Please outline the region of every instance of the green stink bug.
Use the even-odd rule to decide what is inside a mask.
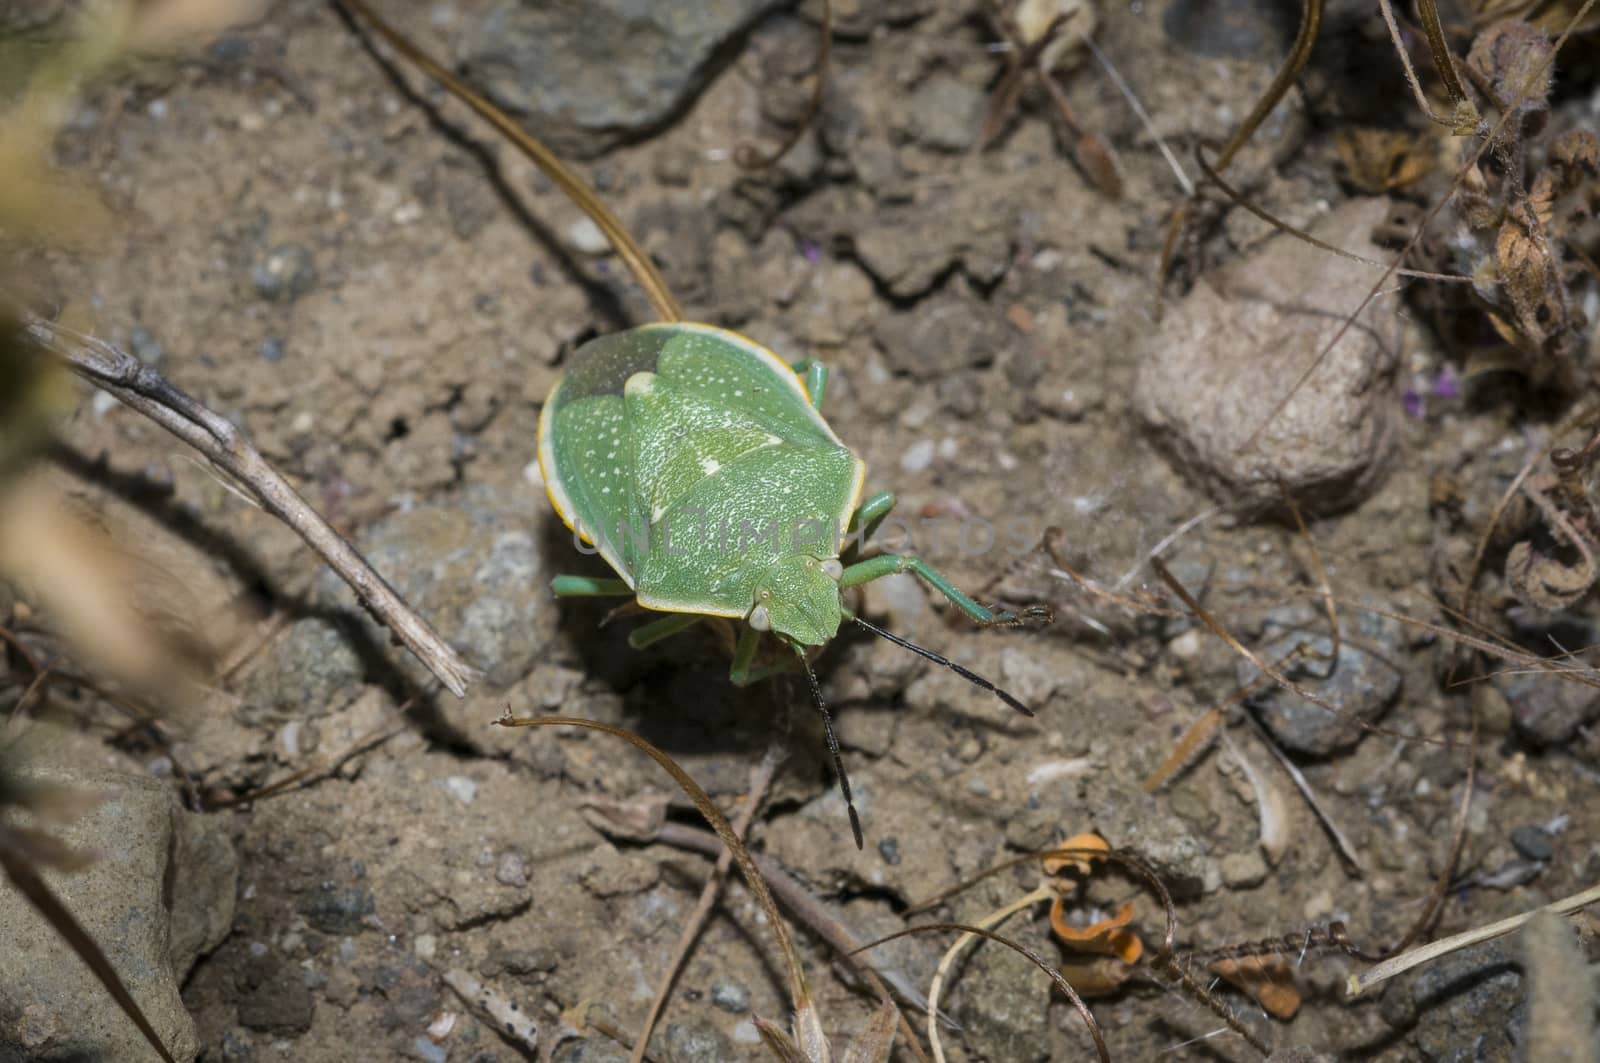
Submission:
[[[781,669],[756,666],[761,633],[769,632],[795,651],[811,682],[858,848],[863,839],[829,715],[806,657],[807,648],[825,645],[845,618],[962,675],[1025,714],[1033,715],[1019,700],[961,666],[869,624],[844,608],[840,590],[899,572],[916,573],[980,625],[1015,625],[1023,617],[983,607],[914,555],[880,554],[845,566],[840,547],[844,533],[866,537],[888,514],[895,500],[888,492],[861,502],[866,466],[836,435],[819,412],[828,373],[818,362],[794,366],[742,336],[707,325],[678,323],[649,325],[595,339],[578,348],[540,413],[538,460],[549,498],[564,523],[600,554],[620,578],[556,577],[555,594],[634,596],[641,607],[669,614],[634,631],[629,642],[638,649],[714,616],[741,622],[729,678],[742,686]]]

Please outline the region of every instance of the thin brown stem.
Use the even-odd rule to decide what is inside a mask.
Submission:
[[[372,12],[364,0],[330,0],[360,18],[402,56],[504,135],[596,223],[642,288],[658,315],[664,322],[682,321],[683,313],[651,259],[600,197],[553,153],[506,114]]]
[[[831,53],[832,23],[831,0],[821,0],[822,17],[814,83],[806,111],[795,127],[775,149],[764,155],[754,144],[740,143],[734,151],[734,160],[741,168],[752,171],[770,168],[782,159],[800,140],[814,122],[821,109],[825,93]]]
[[[633,1046],[629,1063],[642,1063],[653,1030],[666,1003],[678,975],[713,908],[733,858],[732,850],[722,846],[711,874],[704,884],[696,905],[682,930],[666,969],[659,978],[656,994],[651,1003]],[[754,818],[765,798],[784,756],[782,745],[774,741],[753,771],[746,802],[733,825],[733,830],[742,839],[747,835]]]
[[[1392,264],[1358,255],[1321,240],[1303,230],[1290,225],[1252,202],[1224,179],[1219,172],[1222,167],[1220,162],[1214,166],[1205,159],[1202,146],[1197,144],[1195,151],[1196,160],[1206,179],[1216,186],[1230,201],[1281,232],[1291,235],[1312,246],[1341,258],[1359,263],[1397,275],[1416,279],[1463,284],[1479,283],[1475,278],[1463,275],[1443,274],[1396,267]]]
[[[1451,125],[1458,135],[1469,135],[1476,131],[1481,120],[1474,105],[1464,89],[1455,66],[1454,58],[1446,40],[1435,0],[1417,0],[1417,9],[1435,66],[1455,109]],[[1383,0],[1386,7],[1389,0]]]
[[[136,358],[105,341],[26,312],[19,317],[31,339],[78,374],[168,430],[253,491],[264,509],[291,527],[351,587],[364,607],[381,623],[387,626],[453,694],[462,697],[475,672],[362,556],[310,506],[230,421],[210,410]]]
[[[1251,138],[1267,116],[1282,99],[1309,59],[1319,29],[1323,8],[1323,0],[1302,0],[1302,13],[1300,26],[1288,57],[1265,92],[1220,152],[1216,166],[1217,171],[1225,170],[1236,155]]]

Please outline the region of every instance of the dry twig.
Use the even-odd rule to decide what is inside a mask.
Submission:
[[[250,487],[266,510],[290,526],[351,586],[364,607],[391,630],[454,695],[463,696],[475,672],[353,547],[311,507],[230,421],[211,411],[130,354],[101,339],[46,320],[28,311],[19,316],[30,339],[77,373],[186,442],[227,473]]]

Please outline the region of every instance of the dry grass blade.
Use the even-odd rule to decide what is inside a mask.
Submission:
[[[936,1063],[946,1063],[936,1018],[943,985],[950,968],[956,958],[965,947],[978,937],[973,931],[962,934],[946,951],[939,961],[928,991],[927,1035]],[[982,931],[990,931],[1015,914],[1039,902],[1050,900],[1055,895],[1045,884],[1033,891],[984,915],[975,925]]]
[[[0,838],[0,866],[11,883],[40,913],[90,970],[165,1063],[176,1062],[100,947],[49,887],[33,864],[18,857]]]
[[[847,965],[863,978],[880,999],[893,991],[902,1001],[919,1010],[928,1011],[928,999],[903,971],[890,965],[865,963],[860,957],[861,943],[853,931],[784,869],[758,851],[750,855],[777,899],[790,914],[833,948]],[[609,836],[640,842],[658,842],[715,857],[726,850],[715,834],[674,822],[647,822],[641,831],[639,823],[627,824],[622,820],[632,818],[630,811],[606,809],[591,805],[588,810],[599,814],[585,816],[593,826]],[[925,1059],[907,1021],[902,1017],[902,1031],[917,1060]],[[951,1029],[959,1026],[942,1013],[940,1018]],[[650,821],[656,818],[648,813],[643,818]]]
[[[1346,986],[1347,998],[1354,999],[1377,985],[1406,971],[1461,949],[1506,935],[1520,928],[1541,912],[1548,912],[1558,916],[1568,916],[1600,902],[1600,884],[1546,906],[1451,936],[1393,957],[1349,978]]]
[[[866,950],[909,935],[928,932],[956,932],[996,942],[1023,956],[1047,975],[1078,1012],[1095,1044],[1098,1057],[1103,1063],[1109,1063],[1110,1056],[1101,1030],[1088,1006],[1062,975],[1034,952],[1019,943],[984,927],[958,923],[941,923],[914,926],[879,939],[862,947]]]
[[[683,313],[652,260],[599,196],[548,149],[499,108],[472,89],[434,59],[376,15],[363,0],[329,0],[337,7],[368,25],[398,53],[467,106],[510,141],[596,223],[640,285],[662,321],[682,321]]]
[[[753,144],[741,143],[735,148],[734,157],[735,163],[745,170],[759,170],[773,167],[797,144],[814,122],[821,109],[826,89],[828,67],[830,62],[832,37],[832,8],[830,0],[821,0],[822,16],[814,82],[811,96],[804,114],[789,135],[771,152],[763,154]]]
[[[650,757],[670,775],[731,852],[750,889],[769,922],[781,951],[795,1013],[792,1038],[770,1023],[757,1026],[774,1051],[798,1050],[798,1059],[812,1063],[830,1058],[828,1046],[791,936],[779,912],[772,893],[750,853],[734,829],[703,788],[665,752],[626,728],[597,721],[561,716],[515,717],[508,711],[494,723],[508,727],[570,726],[593,730],[619,737]]]
[[[1329,836],[1341,857],[1358,876],[1365,877],[1366,871],[1353,846],[1337,823],[1322,807],[1303,772],[1280,748],[1254,714],[1246,712],[1245,716],[1257,737],[1288,776],[1320,824]]]
[[[666,969],[660,977],[655,995],[652,1000],[630,1056],[630,1063],[640,1063],[644,1059],[652,1032],[669,997],[677,976],[713,907],[732,859],[732,850],[724,847],[717,857],[712,873],[703,886],[695,907],[682,930]],[[733,829],[741,839],[746,836],[783,759],[783,749],[775,739],[753,773],[746,802]]]

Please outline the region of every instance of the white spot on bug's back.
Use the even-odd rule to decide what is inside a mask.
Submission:
[[[701,468],[707,476],[715,475],[720,469],[722,465],[714,459],[709,458],[702,458],[700,462]]]

